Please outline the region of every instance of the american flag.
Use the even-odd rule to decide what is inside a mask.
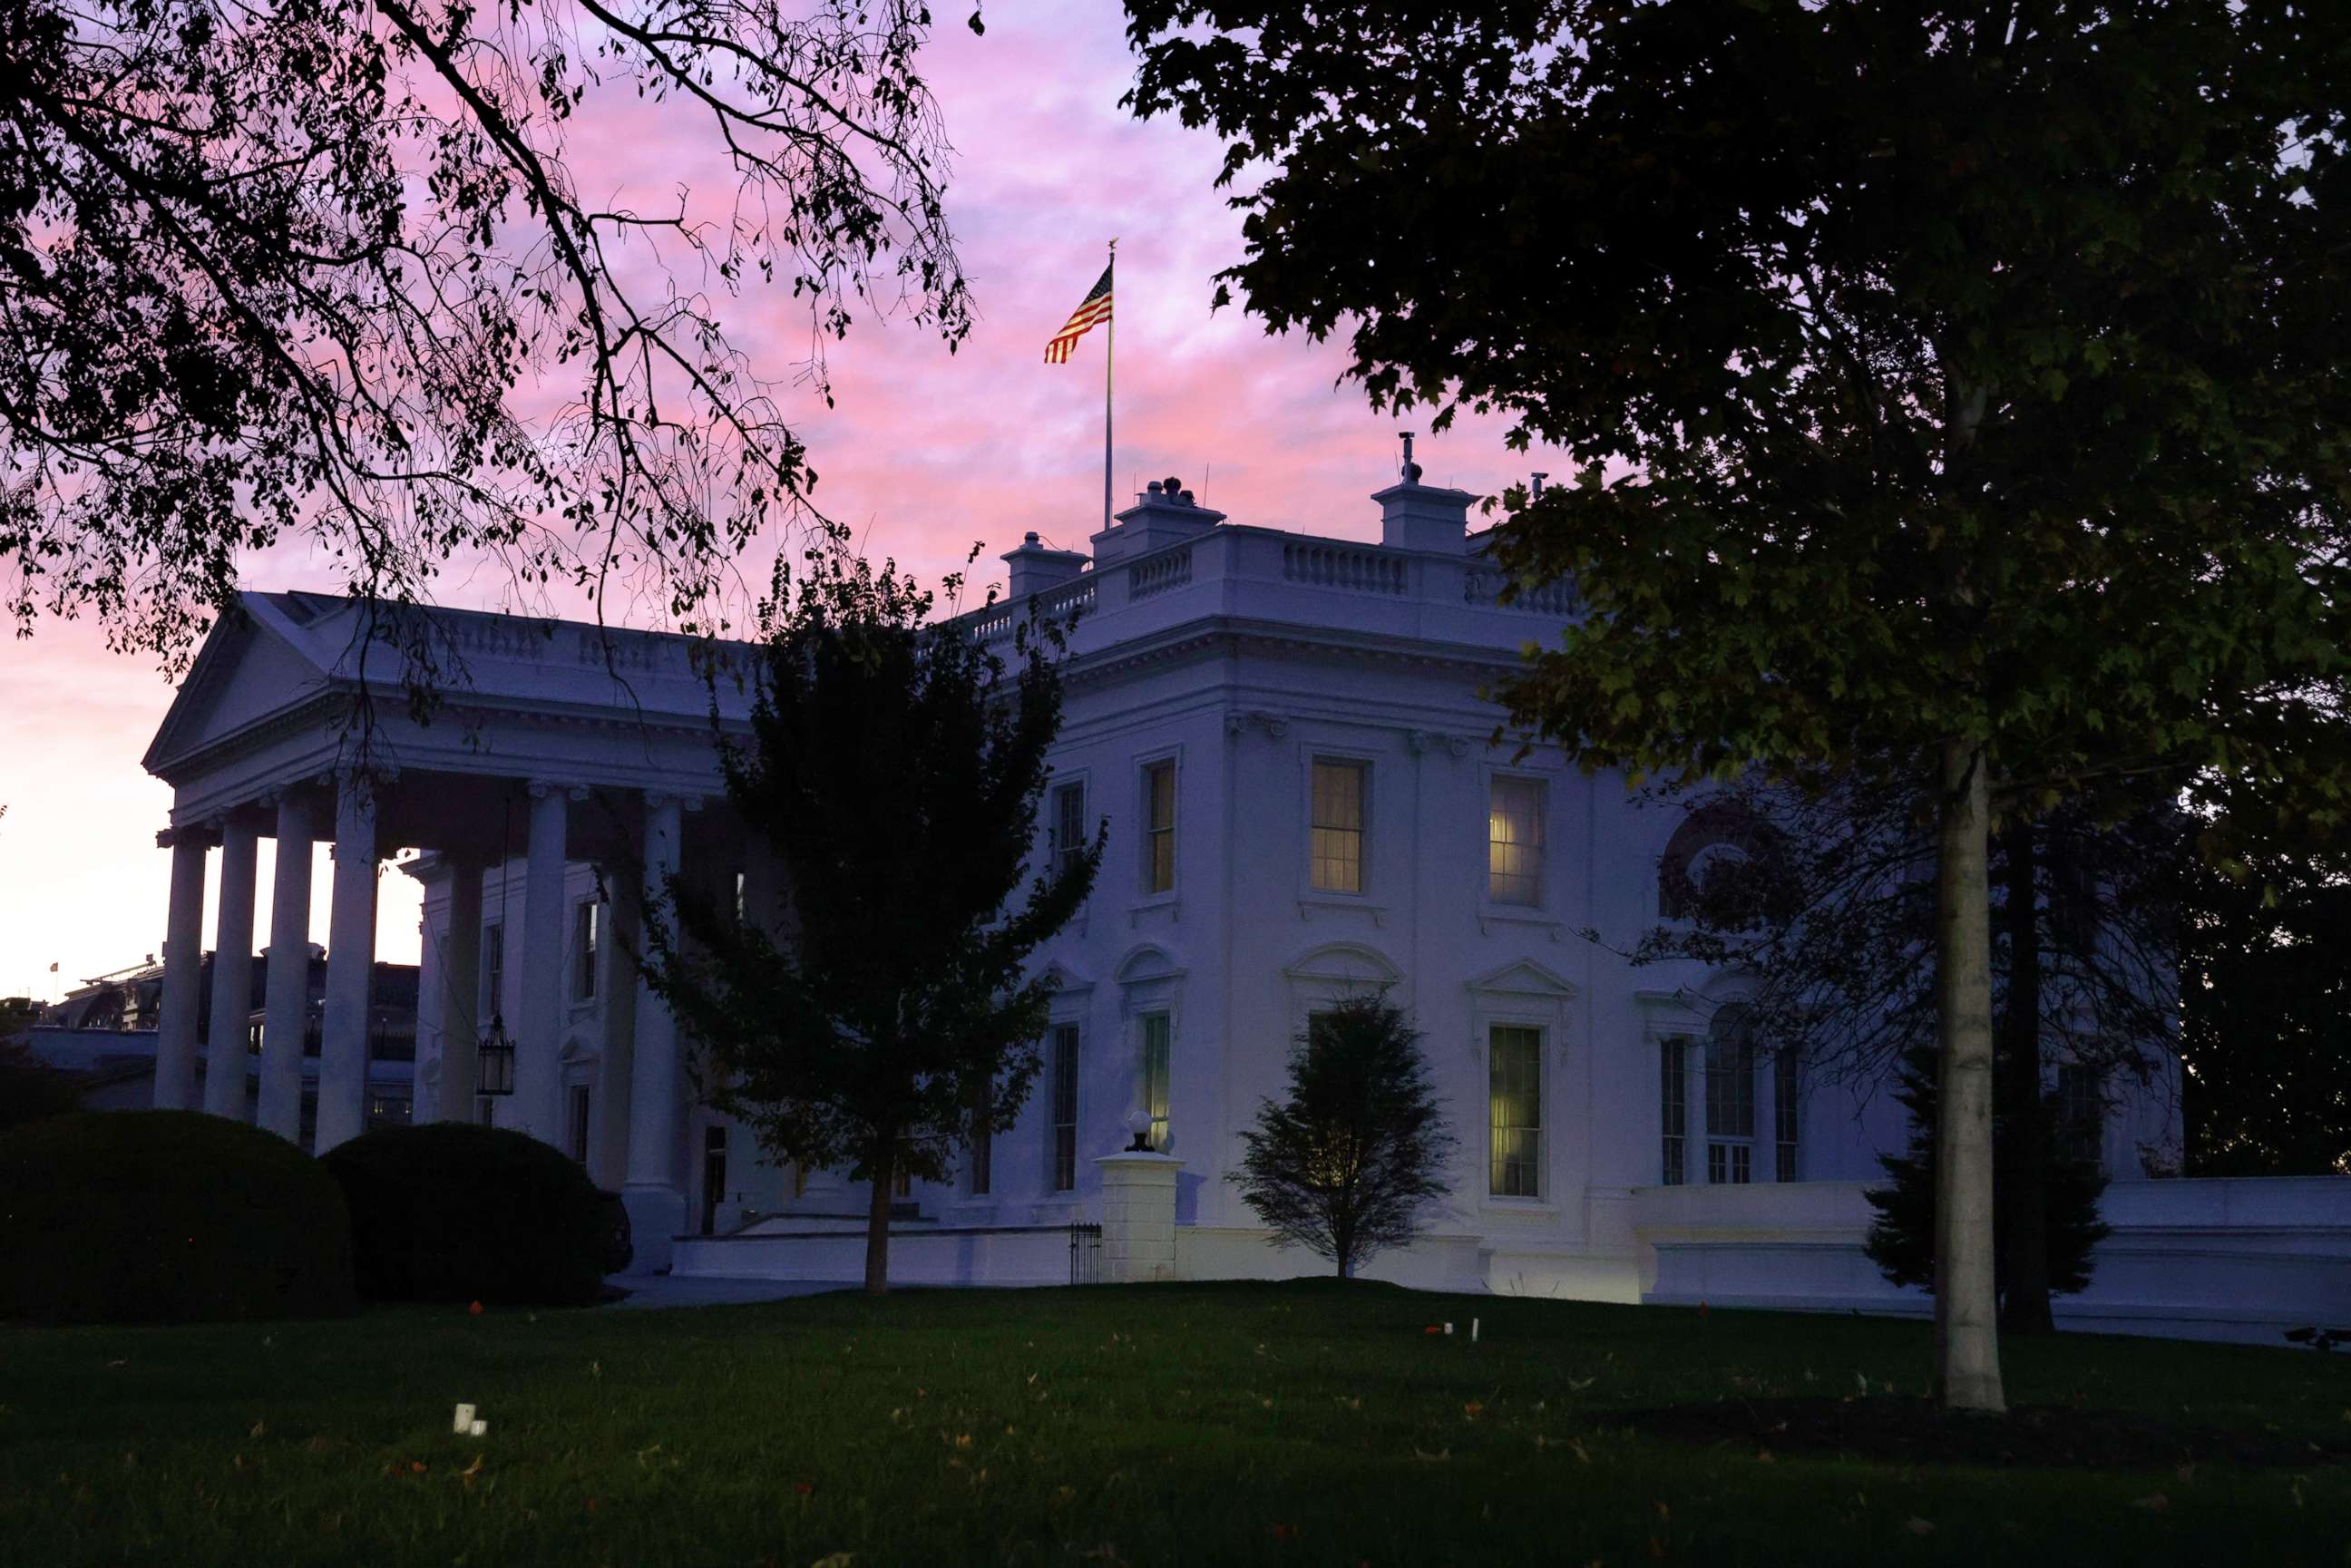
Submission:
[[[1111,319],[1113,308],[1113,267],[1107,267],[1099,280],[1074,312],[1049,342],[1045,353],[1045,363],[1067,363],[1078,340],[1093,326]]]

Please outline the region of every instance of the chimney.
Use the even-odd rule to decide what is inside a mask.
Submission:
[[[1021,547],[1003,554],[1001,559],[1010,566],[1007,599],[1017,601],[1074,579],[1081,573],[1088,558],[1083,552],[1052,549],[1040,545],[1038,532],[1029,531]]]
[[[1382,542],[1384,546],[1459,555],[1467,552],[1468,509],[1479,497],[1466,491],[1421,484],[1422,468],[1413,458],[1413,433],[1402,433],[1403,455],[1399,481],[1371,497],[1382,508]]]
[[[1178,477],[1152,481],[1135,506],[1117,514],[1115,527],[1092,536],[1097,570],[1116,560],[1154,550],[1205,534],[1225,519],[1225,514],[1199,506]]]

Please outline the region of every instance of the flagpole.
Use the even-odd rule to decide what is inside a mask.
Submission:
[[[1116,238],[1109,241],[1112,308],[1106,326],[1105,383],[1105,434],[1103,529],[1107,531],[1113,525],[1113,362],[1114,359],[1115,314],[1115,293],[1114,272]]]

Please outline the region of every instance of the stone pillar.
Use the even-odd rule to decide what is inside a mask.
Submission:
[[[1176,1221],[1177,1178],[1185,1162],[1164,1154],[1123,1152],[1095,1158],[1102,1180],[1101,1277],[1104,1283],[1172,1280],[1176,1278]]]
[[[537,780],[529,784],[530,806],[525,877],[519,1017],[509,1025],[517,1047],[514,1109],[517,1127],[543,1141],[560,1145],[563,1129],[560,1053],[568,989],[564,967],[569,914],[565,883],[569,801],[585,797],[585,790]]]
[[[199,829],[184,828],[158,834],[158,842],[169,845],[172,855],[163,961],[164,969],[160,1009],[153,1105],[159,1109],[191,1109],[197,1103],[195,1083],[198,1016],[201,994],[201,924],[205,882],[207,841]]]
[[[343,780],[339,790],[333,862],[328,969],[325,991],[315,1153],[322,1154],[365,1131],[378,870],[376,807],[372,780],[356,776]]]
[[[246,1096],[249,1058],[248,1040],[258,832],[247,816],[234,812],[222,824],[222,852],[203,1109],[211,1113],[243,1121],[247,1113]]]
[[[277,842],[270,942],[266,956],[266,1002],[257,1125],[292,1142],[299,1138],[304,1038],[308,1001],[309,912],[313,831],[309,803],[290,788],[277,800]]]
[[[650,987],[641,983],[637,989],[632,1070],[624,1201],[631,1216],[637,1270],[666,1269],[673,1238],[684,1228],[685,1200],[679,1176],[682,1100],[678,1032],[674,1017]],[[684,803],[678,797],[647,793],[644,803],[644,891],[656,904],[646,918],[664,920],[667,933],[675,935],[674,922],[659,912],[679,867]]]
[[[440,982],[437,988],[440,1006],[441,1071],[435,1120],[470,1122],[475,1120],[478,1072],[477,1046],[486,1023],[479,1014],[483,936],[484,867],[474,861],[457,861],[451,870],[447,915],[440,936]]]
[[[601,961],[600,994],[603,999],[602,1042],[594,1092],[593,1141],[589,1166],[590,1176],[601,1186],[616,1189],[625,1185],[627,1176],[634,1043],[641,983],[636,966],[641,954],[642,870],[634,864],[618,864],[606,868],[608,934]]]

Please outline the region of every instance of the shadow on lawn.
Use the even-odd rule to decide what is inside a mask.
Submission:
[[[2095,1469],[2172,1469],[2212,1460],[2252,1468],[2294,1468],[2351,1460],[2351,1445],[2316,1442],[2272,1432],[2189,1427],[2137,1414],[2060,1406],[2020,1406],[1999,1417],[1949,1414],[1928,1398],[1852,1397],[1731,1401],[1623,1412],[1608,1417],[1610,1424],[1664,1438],[1791,1455],[1834,1455],[1895,1463]]]

